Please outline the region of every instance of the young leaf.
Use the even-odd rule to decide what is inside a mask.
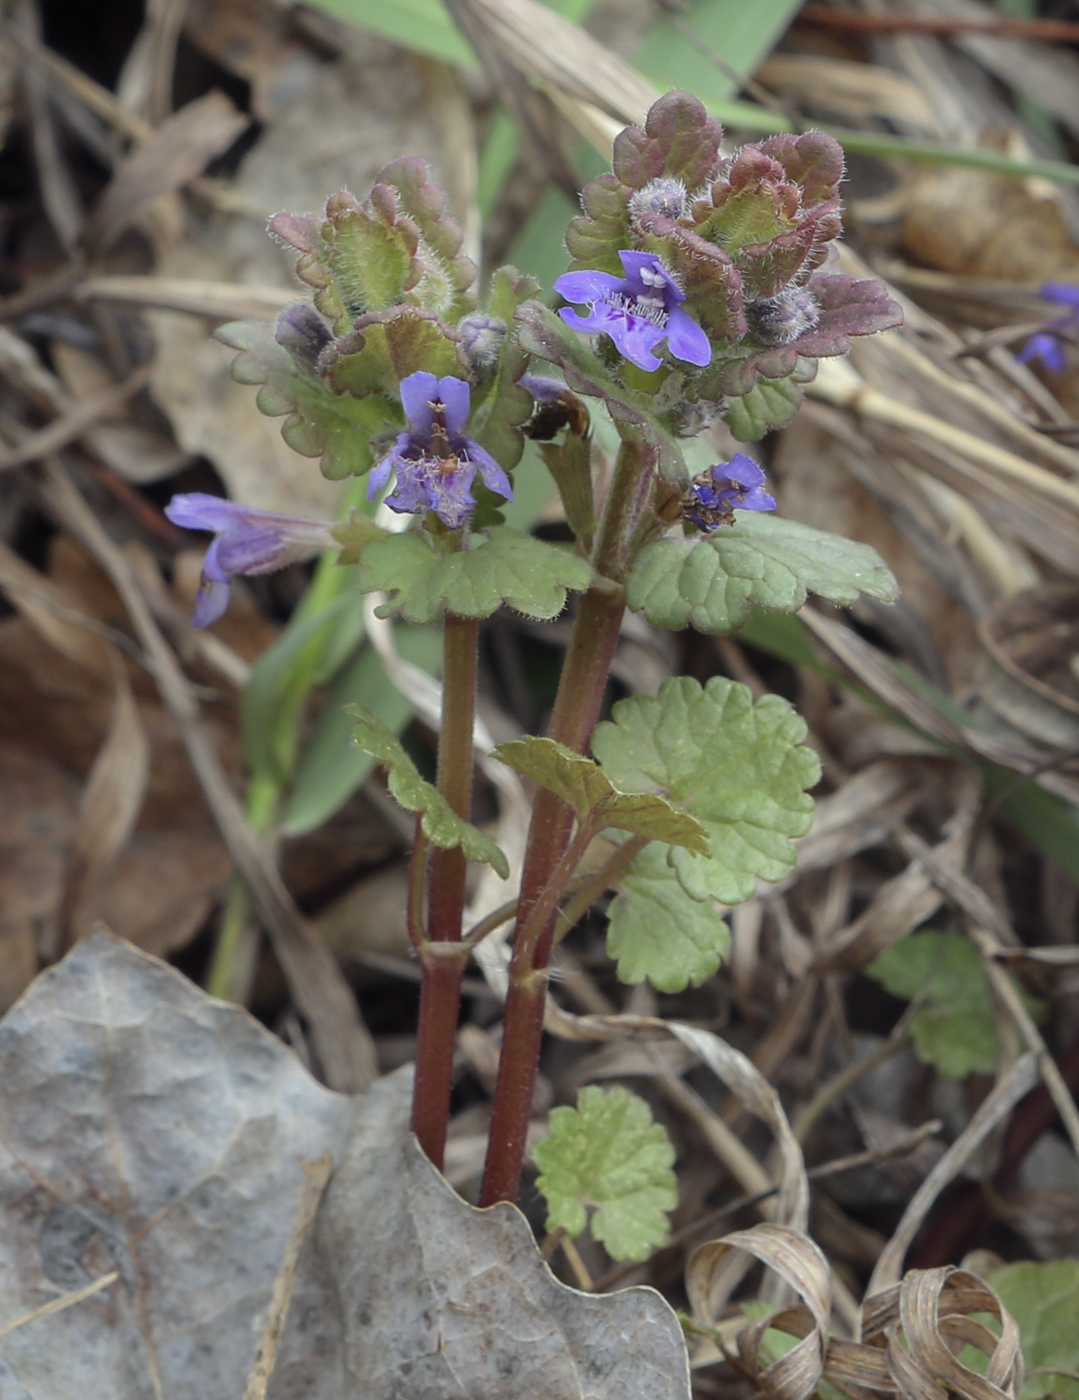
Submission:
[[[699,901],[688,895],[668,863],[664,847],[652,844],[633,860],[619,884],[619,892],[608,909],[607,952],[617,963],[617,975],[624,983],[637,984],[647,979],[660,991],[672,993],[706,981],[730,952],[730,930],[711,899]]]
[[[734,631],[747,621],[752,605],[783,612],[797,612],[810,591],[838,604],[852,603],[860,592],[890,602],[898,595],[894,577],[872,547],[777,516],[747,511],[737,513],[733,526],[722,526],[707,538],[660,539],[645,546],[636,557],[627,580],[627,603],[655,625],[678,630],[688,625],[708,634]]]
[[[548,1203],[547,1230],[562,1228],[574,1236],[582,1233],[588,1224],[587,1207],[594,1207],[590,1230],[614,1259],[644,1260],[667,1240],[669,1229],[666,1213],[677,1205],[677,1183],[672,1168],[675,1153],[664,1127],[654,1122],[646,1102],[621,1087],[608,1091],[588,1085],[579,1092],[576,1109],[564,1105],[550,1113],[550,1137],[537,1144],[533,1156],[541,1173],[536,1184]]]
[[[508,874],[508,864],[505,856],[497,845],[475,827],[455,814],[437,788],[423,779],[392,730],[372,712],[358,705],[349,710],[357,720],[355,741],[362,750],[374,757],[387,768],[388,786],[394,797],[408,811],[422,813],[423,832],[433,844],[444,849],[460,848],[469,860],[488,863],[505,879]]]
[[[625,790],[658,790],[702,821],[709,834],[711,851],[707,857],[669,846],[666,859],[688,895],[697,900],[713,897],[731,905],[750,897],[757,879],[778,880],[792,868],[796,854],[790,838],[806,833],[814,805],[806,790],[818,781],[820,769],[816,754],[801,745],[807,727],[786,700],[771,694],[756,702],[746,686],[715,676],[704,687],[687,676],[665,680],[655,698],[639,695],[615,704],[611,720],[597,726],[591,747],[613,782]]]
[[[588,564],[565,549],[537,540],[508,527],[498,526],[473,542],[472,547],[455,554],[440,554],[415,531],[368,544],[360,566],[359,585],[362,591],[384,590],[390,594],[390,601],[378,610],[381,616],[400,610],[409,622],[431,623],[447,611],[468,617],[488,617],[504,603],[533,618],[553,619],[564,608],[567,589],[586,590],[592,575]]]
[[[1063,1372],[1079,1373],[1079,1260],[1068,1258],[1045,1263],[1023,1262],[1008,1264],[989,1275],[988,1281],[1019,1325],[1024,1358],[1029,1371],[1020,1393],[1022,1400],[1037,1400],[1047,1394],[1063,1396],[1068,1400],[1079,1400],[1079,1381],[1060,1373],[1029,1374],[1035,1368],[1061,1367]]]
[[[869,964],[865,971],[893,995],[909,1000],[921,994],[926,1002],[913,1016],[910,1029],[917,1056],[948,1077],[961,1078],[973,1072],[990,1073],[998,1062],[999,1044],[994,1000],[978,952],[966,938],[926,928],[901,940]],[[1031,998],[1027,1000],[1032,1012],[1040,1014],[1041,1006]]]
[[[707,854],[709,849],[707,834],[702,824],[688,813],[678,811],[663,797],[651,792],[620,792],[594,761],[551,739],[528,736],[523,739],[504,743],[495,750],[495,756],[519,773],[562,797],[583,819],[592,817],[597,831],[610,827]]]
[[[739,442],[756,442],[772,429],[784,426],[792,417],[802,402],[802,390],[790,377],[775,379],[759,378],[748,392],[733,400],[723,415],[723,420]]]

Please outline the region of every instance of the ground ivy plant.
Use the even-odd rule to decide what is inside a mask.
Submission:
[[[388,769],[390,790],[416,819],[408,920],[423,973],[412,1125],[431,1160],[442,1164],[462,976],[474,941],[462,928],[468,862],[505,867],[504,855],[471,821],[478,622],[506,605],[533,619],[553,619],[571,602],[573,625],[548,734],[503,744],[496,754],[537,788],[515,920],[501,1059],[481,1201],[513,1200],[519,1188],[552,949],[576,916],[610,892],[609,947],[621,978],[673,992],[714,974],[729,945],[722,910],[792,868],[795,839],[808,829],[819,766],[792,706],[725,679],[669,679],[655,696],[630,696],[600,722],[609,669],[627,607],[660,627],[724,633],[743,625],[753,607],[796,612],[811,591],[835,602],[894,597],[894,580],[871,548],[782,518],[760,464],[741,451],[692,476],[684,448],[723,422],[738,441],[753,442],[790,419],[820,357],[844,354],[852,338],[896,326],[901,314],[880,283],[835,272],[829,249],[840,229],[841,148],[825,133],[783,135],[724,154],[721,128],[689,93],[673,91],[615,140],[612,169],[589,184],[565,238],[571,262],[547,305],[536,282],[507,266],[493,274],[482,304],[444,195],[417,158],[387,165],[366,198],[333,194],[323,214],[278,214],[269,231],[298,254],[297,273],[314,293],[270,324],[230,324],[218,335],[237,350],[235,378],[258,387],[259,408],[284,419],[284,439],[334,479],[367,474],[369,496],[410,521],[407,530],[390,533],[359,513],[347,524],[296,519],[197,494],[175,497],[167,511],[177,524],[213,532],[194,620],[207,626],[226,609],[231,576],[266,572],[329,544],[355,569],[360,589],[385,594],[382,613],[442,626],[444,703],[435,784],[425,781],[393,734],[371,713],[357,711],[355,741]],[[555,1110],[550,1141],[537,1152],[555,1224],[579,1230],[589,1203],[611,1248],[635,1257],[663,1238],[658,1218],[670,1198],[669,1154],[640,1101],[586,1090],[578,1109]],[[546,543],[507,526],[498,508],[512,497],[526,437],[534,440],[561,496],[574,545]],[[590,443],[592,417],[607,414],[621,443],[612,463]],[[582,856],[605,833],[611,854],[600,870],[581,874]]]

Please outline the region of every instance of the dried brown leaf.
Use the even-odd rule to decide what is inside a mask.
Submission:
[[[152,136],[118,167],[87,222],[85,240],[90,251],[102,253],[161,195],[174,191],[203,170],[208,162],[228,148],[248,125],[248,120],[223,93],[214,91],[190,103],[161,123]]]

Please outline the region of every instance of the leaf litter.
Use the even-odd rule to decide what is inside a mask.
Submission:
[[[1074,583],[1078,573],[1076,373],[1033,370],[1012,355],[1049,312],[1038,285],[1079,275],[1075,193],[1065,186],[868,156],[846,186],[850,274],[857,252],[906,296],[907,327],[824,369],[796,421],[768,440],[788,529],[768,580],[742,580],[730,549],[687,591],[664,547],[634,581],[645,616],[628,625],[615,672],[654,695],[674,662],[646,625],[680,610],[705,634],[782,590],[846,602],[808,532],[839,529],[878,548],[902,586],[899,605],[811,603],[796,620],[755,611],[734,639],[686,638],[695,674],[795,697],[825,771],[813,828],[793,838],[794,868],[726,916],[711,895],[626,927],[627,891],[648,900],[643,863],[564,941],[533,1132],[593,1074],[631,1085],[674,1136],[679,1193],[668,1250],[620,1265],[587,1233],[552,1263],[579,1283],[649,1281],[680,1305],[685,1251],[731,1226],[713,1299],[689,1335],[699,1395],[750,1385],[787,1400],[833,1384],[846,1393],[1070,1394],[1079,1365],[1075,1344],[1067,1221],[1079,1204],[1075,1172],[1030,1197],[1024,1172],[1055,1143],[1054,1107],[1077,1081]],[[235,497],[297,510],[296,490],[330,499],[227,373],[211,325],[284,306],[292,285],[261,224],[272,207],[310,208],[408,150],[434,161],[475,244],[480,145],[493,105],[538,74],[567,131],[602,141],[647,103],[655,76],[626,62],[642,23],[608,5],[602,44],[567,50],[562,18],[528,7],[454,6],[500,55],[501,78],[431,66],[322,12],[235,3],[189,6],[179,51],[171,7],[155,7],[114,93],[44,43],[31,9],[2,36],[3,93],[22,75],[26,103],[2,109],[33,150],[12,216],[4,363],[0,586],[16,614],[0,619],[3,1003],[98,921],[201,978],[208,928],[222,910],[234,861],[263,882],[257,922],[303,940],[296,900],[316,917],[388,880],[404,844],[375,781],[318,834],[283,844],[283,888],[222,795],[242,785],[235,693],[297,599],[302,574],[248,595],[209,639],[186,628],[195,561],[161,518],[147,483],[215,470]],[[495,1282],[452,1297],[432,1333],[425,1294],[404,1323],[362,1271],[353,1200],[385,1226],[384,1272],[400,1239],[444,1232],[451,1259],[423,1258],[430,1279],[458,1279],[460,1220],[473,1219],[403,1143],[404,1075],[384,1077],[363,1101],[323,1090],[246,1017],[199,998],[175,973],[99,936],[42,979],[11,1014],[35,1047],[28,1078],[6,1077],[0,1115],[26,1132],[22,1156],[56,1170],[4,1187],[20,1248],[1,1251],[3,1320],[37,1319],[0,1336],[0,1387],[66,1395],[100,1362],[107,1394],[163,1394],[181,1353],[210,1396],[243,1393],[309,1161],[328,1147],[338,1165],[301,1258],[269,1393],[336,1394],[389,1374],[341,1312],[372,1296],[393,1335],[433,1338],[434,1386],[508,1387],[459,1368],[503,1293],[539,1262],[519,1217],[470,1248]],[[794,22],[757,78],[802,120],[875,131],[883,118],[911,137],[1029,152],[1050,136],[1074,156],[1073,53],[1003,37],[845,31]],[[414,1011],[379,1017],[415,971],[371,907],[334,942],[375,1028],[367,1074],[408,1061]],[[536,727],[538,660],[527,620],[500,614],[485,691],[492,730],[502,741]],[[107,1003],[129,1048],[113,1107],[129,1132],[123,1177],[85,1112],[86,1055],[64,1036],[102,1036]],[[530,1302],[538,1336],[562,1338],[518,1384],[557,1387],[604,1300],[560,1289],[543,1271]],[[262,955],[251,1004],[324,1076],[335,1074],[324,1015]],[[903,1137],[936,1113],[949,1146],[937,1163],[873,1156],[868,1116],[847,1106],[860,1074],[876,1093],[873,1131]],[[474,1062],[459,1074],[455,1180],[474,1190],[490,1092]],[[971,1275],[941,1272],[986,1242],[1000,1253],[978,1268],[1019,1323],[1025,1357],[979,1328],[998,1303]],[[128,561],[90,547],[77,501],[31,465],[44,453],[58,458]],[[971,1076],[951,1089],[905,1049],[931,1018]],[[813,1171],[869,1150],[868,1203],[848,1210]],[[901,959],[932,921],[963,960],[954,985]],[[521,226],[547,186],[522,151],[494,218]],[[637,1323],[671,1346],[654,1393],[685,1393],[679,1337],[654,1294]],[[110,973],[83,977],[85,1009],[53,1019],[57,986],[94,956]],[[497,1034],[497,998],[475,978],[465,1030]],[[170,83],[194,53],[217,67],[172,107]],[[247,152],[205,175],[205,162],[254,116]],[[396,1188],[424,1199],[438,1231],[386,1206]],[[687,945],[673,973],[656,922],[678,921]],[[866,971],[877,957],[903,969],[890,1002]],[[748,1201],[777,1185],[760,1122],[765,1117],[780,1144],[779,1200]],[[748,1262],[778,1259],[763,1316]],[[625,972],[653,982],[627,993],[602,960],[606,938]],[[497,993],[502,964],[496,932],[477,958]],[[519,847],[507,800],[495,838],[508,854]],[[765,1345],[779,1335],[803,1348],[785,1368]],[[67,254],[86,229],[100,252],[89,265]],[[951,1],[931,7],[939,19],[992,12]],[[171,652],[173,686],[164,704],[154,668]],[[132,597],[145,597],[156,629],[129,622]],[[396,670],[421,715],[430,690]],[[218,763],[193,738],[192,697]],[[491,872],[479,913],[507,897]],[[23,1356],[65,1382],[25,1380]],[[37,1311],[94,1286],[99,1291],[52,1314]],[[203,1179],[214,1151],[236,1176]],[[968,1342],[997,1357],[979,1376]],[[552,577],[552,611],[576,576]],[[642,54],[672,40],[664,17]],[[1031,997],[1048,1003],[1045,1023],[1029,1021]],[[491,1364],[525,1356],[520,1338]],[[685,23],[712,23],[704,2]]]

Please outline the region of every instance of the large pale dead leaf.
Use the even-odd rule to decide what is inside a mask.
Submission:
[[[173,970],[102,934],[38,980],[0,1027],[0,1327],[115,1270],[118,1280],[76,1304],[4,1335],[0,1394],[43,1400],[98,1394],[121,1400],[198,1395],[201,1400],[236,1400],[242,1395],[304,1180],[301,1162],[331,1152],[336,1167],[301,1263],[269,1393],[270,1400],[383,1400],[412,1394],[428,1400],[485,1400],[518,1394],[545,1400],[671,1400],[689,1395],[686,1358],[676,1318],[659,1295],[645,1288],[594,1298],[560,1285],[545,1267],[523,1216],[511,1205],[480,1212],[461,1201],[423,1157],[407,1130],[410,1082],[406,1071],[382,1080],[362,1099],[333,1094],[314,1083],[286,1048],[242,1012],[207,998]]]

